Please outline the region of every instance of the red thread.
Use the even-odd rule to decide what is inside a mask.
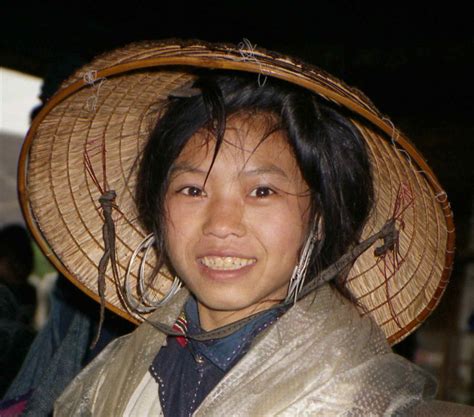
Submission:
[[[409,207],[413,205],[414,201],[414,197],[409,184],[402,182],[399,187],[393,210],[392,217],[395,221],[397,226],[397,235],[394,242],[393,247],[389,248],[385,253],[379,256],[376,264],[384,277],[385,290],[391,316],[393,320],[401,330],[402,327],[395,312],[390,295],[389,284],[390,279],[395,276],[396,272],[400,269],[401,265],[405,262],[405,258],[401,256],[399,244],[399,233],[405,229],[404,214]]]
[[[179,345],[184,348],[188,343],[188,340],[185,335],[187,331],[188,327],[186,318],[184,312],[178,317],[178,318],[172,328],[173,330],[184,333],[183,334],[183,336],[176,336],[176,340]]]

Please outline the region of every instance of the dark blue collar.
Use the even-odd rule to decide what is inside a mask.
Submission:
[[[205,357],[224,372],[226,371],[247,352],[254,337],[274,322],[286,309],[272,309],[256,318],[234,333],[224,338],[201,342],[189,339],[189,347],[195,355],[201,355]],[[198,308],[197,303],[193,297],[190,297],[186,303],[184,308],[188,327],[188,334],[191,335],[202,332],[200,325]]]

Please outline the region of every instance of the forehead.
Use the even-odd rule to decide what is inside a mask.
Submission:
[[[277,117],[268,113],[251,113],[234,115],[228,118],[222,144],[217,155],[215,163],[220,162],[229,166],[238,166],[242,167],[266,164],[276,165],[287,170],[299,170],[291,148],[288,142],[286,133],[281,127]],[[181,165],[185,164],[194,167],[211,163],[215,150],[216,141],[213,133],[206,130],[201,130],[191,137],[175,163]]]

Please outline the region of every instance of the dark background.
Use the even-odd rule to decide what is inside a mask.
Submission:
[[[50,96],[61,81],[78,66],[92,58],[95,54],[134,41],[149,39],[180,38],[237,43],[246,38],[259,46],[297,56],[326,70],[361,90],[408,135],[424,155],[446,189],[454,211],[457,233],[457,255],[452,281],[442,303],[433,318],[444,331],[445,337],[450,337],[449,323],[454,323],[459,310],[458,299],[468,282],[467,267],[473,260],[472,218],[474,181],[473,118],[474,21],[471,10],[460,2],[446,1],[437,6],[432,2],[380,2],[373,6],[369,2],[319,1],[288,1],[281,6],[275,2],[259,1],[196,1],[190,4],[180,1],[157,1],[151,2],[128,1],[123,4],[85,1],[56,3],[38,1],[30,6],[19,1],[14,5],[3,4],[0,46],[0,65],[26,72],[47,79],[42,98]],[[449,367],[449,361],[445,361],[444,368]]]

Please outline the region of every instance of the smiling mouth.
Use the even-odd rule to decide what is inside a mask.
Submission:
[[[203,265],[211,269],[218,270],[236,270],[252,264],[256,263],[256,259],[248,258],[232,257],[206,256],[198,260]]]

